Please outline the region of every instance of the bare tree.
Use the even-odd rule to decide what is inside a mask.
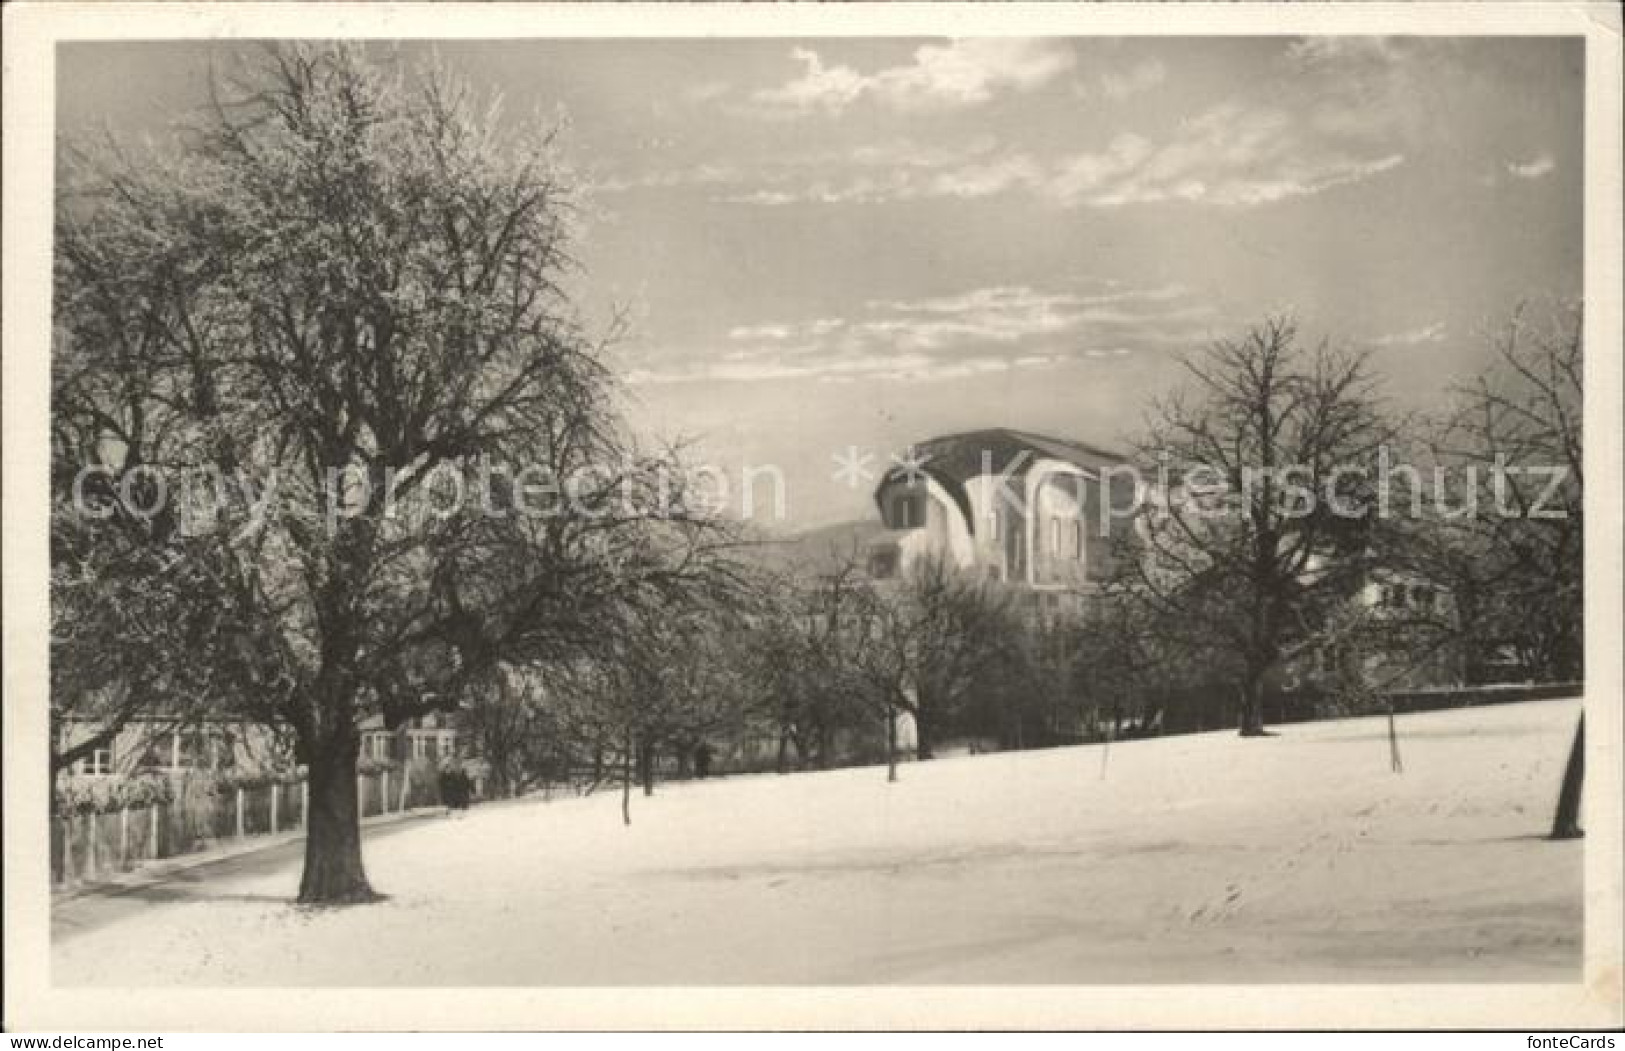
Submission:
[[[220,610],[197,597],[196,576],[182,554],[167,562],[157,550],[136,550],[104,532],[93,538],[74,530],[53,530],[51,634],[50,771],[52,777],[111,745],[136,726],[145,727],[145,736],[151,740],[194,724],[215,701],[210,691],[221,679],[195,664],[193,655],[220,623]]]
[[[456,726],[469,738],[476,755],[489,766],[489,792],[496,797],[515,797],[550,779],[567,779],[571,771],[572,741],[555,708],[549,702],[549,682],[533,669],[502,665],[484,683],[471,685],[456,716]]]
[[[561,680],[565,732],[619,757],[622,773],[623,822],[631,824],[630,795],[635,780],[647,796],[654,793],[657,760],[664,751],[692,749],[708,737],[729,737],[743,724],[750,702],[750,680],[739,644],[743,634],[739,607],[684,602],[666,606],[636,617],[594,649],[591,658],[576,663]]]
[[[870,607],[869,585],[855,557],[842,558],[811,578],[791,574],[764,583],[759,613],[750,626],[752,675],[759,695],[758,709],[775,730],[779,741],[778,770],[787,770],[789,747],[794,746],[799,764],[827,768],[834,764],[838,734],[860,728],[868,716],[859,672],[859,649],[869,641],[862,634]]]
[[[955,713],[979,690],[992,688],[1004,675],[1021,631],[1010,595],[995,585],[957,570],[943,558],[926,558],[893,588],[871,594],[859,663],[872,703],[894,727],[897,712],[908,712],[915,725],[917,759],[933,758],[934,733],[941,722]],[[895,780],[895,758],[893,754],[889,775]]]
[[[1122,559],[1122,589],[1143,604],[1166,642],[1204,654],[1236,682],[1242,736],[1262,736],[1264,694],[1292,654],[1312,643],[1319,626],[1362,584],[1374,562],[1374,490],[1380,449],[1392,432],[1379,411],[1373,378],[1364,357],[1334,351],[1325,345],[1304,351],[1292,321],[1274,318],[1185,362],[1191,386],[1156,406],[1139,450],[1147,469],[1168,479],[1144,513],[1135,557]]]
[[[1579,681],[1583,676],[1584,507],[1583,502],[1583,322],[1579,306],[1541,309],[1520,308],[1494,342],[1494,364],[1475,380],[1456,389],[1456,405],[1432,442],[1442,484],[1434,513],[1422,519],[1415,542],[1420,554],[1449,585],[1459,613],[1461,644],[1468,660],[1470,681],[1481,681],[1485,664],[1500,648],[1511,647],[1527,674],[1546,681]]]
[[[164,367],[170,352],[152,315],[160,315],[179,260],[174,245],[156,253],[138,246],[143,233],[129,224],[109,223],[93,247],[75,238],[62,238],[55,293],[58,321],[51,375],[51,777],[114,742],[133,724],[148,725],[156,736],[195,722],[219,691],[217,669],[192,659],[230,620],[230,609],[217,585],[219,563],[208,543],[196,538],[183,493],[172,493],[164,480],[167,467],[187,459],[197,440],[188,425],[187,406],[198,398]],[[130,264],[137,253],[156,264],[145,268]],[[95,275],[89,282],[73,279],[80,272]]]
[[[201,471],[228,481],[201,560],[229,617],[193,659],[229,674],[231,691],[264,720],[292,728],[297,758],[308,767],[311,807],[300,901],[330,903],[372,899],[362,862],[354,778],[362,721],[379,714],[389,727],[434,709],[449,709],[504,661],[560,660],[612,630],[634,608],[682,591],[708,572],[711,529],[702,517],[668,505],[665,460],[639,454],[622,439],[598,345],[583,334],[561,289],[568,270],[569,193],[552,159],[551,132],[504,131],[493,110],[440,68],[404,74],[372,64],[361,47],[275,46],[246,78],[224,89],[198,125],[154,157],[70,153],[58,215],[60,313],[56,351],[91,363],[90,398],[136,381],[150,387],[187,438],[165,472]],[[104,353],[127,344],[148,348],[139,358]]]

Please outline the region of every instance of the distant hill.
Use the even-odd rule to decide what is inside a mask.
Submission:
[[[879,520],[858,520],[839,523],[784,536],[768,538],[752,548],[750,556],[765,567],[776,570],[799,570],[817,572],[834,567],[855,554],[861,558],[867,543],[886,529]]]

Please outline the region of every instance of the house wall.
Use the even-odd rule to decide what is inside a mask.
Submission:
[[[1099,576],[1109,545],[1098,534],[1101,502],[1099,478],[1063,460],[1044,459],[1035,462],[1027,476],[1028,504],[1032,509],[1028,524],[1028,539],[1033,551],[1028,582],[1035,585],[1078,585]]]
[[[381,718],[374,717],[362,726],[361,756],[376,761],[409,762],[413,760],[435,761],[457,755],[463,742],[459,733],[450,723],[450,717],[444,712],[431,712],[408,721],[396,729],[385,729]]]
[[[974,566],[977,560],[976,545],[963,513],[944,487],[936,479],[926,476],[912,482],[899,479],[884,486],[876,496],[884,522],[892,530],[903,530],[902,504],[909,499],[924,500],[924,525],[911,529],[898,540],[900,573],[906,573],[921,559],[933,554],[946,555],[954,565],[964,569]]]
[[[285,766],[292,758],[282,753],[285,746],[273,730],[257,723],[216,721],[175,731],[169,722],[135,720],[123,727],[104,754],[94,755],[75,764],[69,772],[78,776],[130,775],[147,769],[169,773],[193,770],[260,770]],[[405,762],[415,759],[437,760],[457,753],[461,735],[441,717],[430,716],[394,731],[384,730],[380,724],[362,727],[361,758]],[[93,736],[100,726],[87,721],[73,721],[61,728],[61,747],[70,747]]]
[[[76,775],[131,774],[141,770],[180,771],[184,770],[259,769],[273,766],[279,749],[275,732],[255,723],[213,722],[176,731],[169,721],[133,720],[122,728],[104,754],[94,755],[76,763],[70,770]],[[99,732],[100,724],[75,720],[61,728],[60,745],[65,749],[86,740]]]
[[[894,535],[885,541],[898,552],[896,573],[906,573],[930,552],[946,553],[957,566],[1004,581],[1035,586],[1076,587],[1108,578],[1112,559],[1111,520],[1103,513],[1106,499],[1100,478],[1067,461],[1042,457],[1029,463],[1026,473],[1006,479],[995,473],[972,476],[962,484],[969,515],[936,479],[929,476],[908,483],[899,478],[883,485],[876,495],[883,521]],[[923,525],[905,530],[904,500],[923,499],[926,513]],[[1051,532],[1060,521],[1060,552],[1055,552]]]
[[[964,487],[975,528],[973,540],[975,565],[989,570],[1000,580],[1024,579],[1027,563],[1024,539],[1027,527],[1026,505],[1001,494],[998,476],[981,475],[967,480]],[[991,516],[996,515],[1000,518],[997,530],[992,527]],[[1020,491],[1020,479],[1010,483],[1010,488]]]
[[[1033,487],[1032,538],[1034,542],[1032,582],[1036,584],[1073,584],[1082,582],[1085,577],[1086,559],[1092,544],[1088,536],[1087,497],[1088,480],[1071,472],[1055,471],[1038,478]]]
[[[449,729],[402,728],[394,731],[379,729],[363,731],[361,756],[376,761],[409,762],[413,760],[438,761],[458,754],[462,742],[457,731]]]

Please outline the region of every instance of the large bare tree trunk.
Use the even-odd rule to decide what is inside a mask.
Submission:
[[[308,750],[309,809],[304,866],[298,899],[301,904],[345,904],[375,901],[381,897],[370,887],[363,866],[356,778],[359,734],[352,732]]]
[[[1265,736],[1263,716],[1264,676],[1262,671],[1249,669],[1241,690],[1240,736],[1245,737]]]
[[[638,748],[639,779],[646,797],[653,795],[654,787],[654,773],[655,757],[653,744],[643,743]]]
[[[888,774],[887,782],[894,782],[898,780],[897,769],[897,709],[888,709],[886,715],[886,731]]]
[[[934,758],[934,753],[930,727],[927,720],[923,717],[924,705],[919,703],[911,714],[913,718],[916,741],[915,753],[917,761],[927,761]]]
[[[1585,835],[1579,825],[1579,814],[1584,772],[1584,716],[1583,711],[1573,739],[1560,791],[1558,805],[1550,838],[1557,840],[1579,838]]]

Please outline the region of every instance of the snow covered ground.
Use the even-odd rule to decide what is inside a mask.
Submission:
[[[1574,981],[1580,973],[1582,842],[1544,842],[1579,704],[1542,702],[1399,718],[1405,773],[1391,772],[1385,725],[1380,718],[1286,727],[1276,739],[1242,740],[1228,733],[1113,744],[1105,761],[1098,746],[906,764],[896,785],[875,768],[783,777],[742,777],[661,787],[653,799],[633,796],[633,826],[622,827],[617,794],[478,807],[464,820],[434,819],[368,844],[369,876],[391,899],[375,906],[315,911],[290,907],[298,864],[198,883],[104,925],[56,940],[51,980],[59,985],[476,985],[1239,982]]]

